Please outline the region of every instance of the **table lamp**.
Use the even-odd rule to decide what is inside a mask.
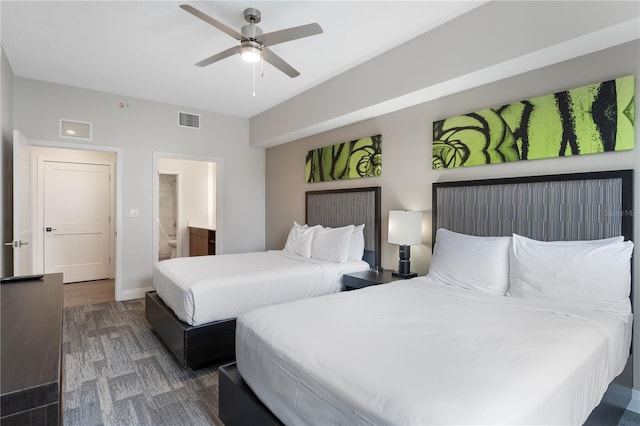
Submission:
[[[392,274],[402,278],[408,278],[417,277],[416,273],[410,272],[410,245],[422,244],[422,224],[423,212],[419,211],[413,211],[389,210],[388,233],[388,243],[399,244],[399,262],[398,271]]]

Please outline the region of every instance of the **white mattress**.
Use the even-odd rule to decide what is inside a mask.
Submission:
[[[341,278],[344,273],[366,270],[370,267],[365,261],[352,261],[344,263],[338,263],[307,258],[278,251],[259,252],[179,258],[162,261],[155,265],[153,276],[153,285],[159,296],[167,306],[171,308],[179,319],[191,325],[198,325],[219,320],[234,318],[241,314],[260,307],[292,301],[297,299],[328,294],[342,290]]]
[[[237,321],[236,348],[237,364],[242,377],[270,410],[286,424],[375,424],[379,425],[434,424],[582,424],[601,399],[608,385],[622,370],[628,357],[631,338],[631,313],[626,309],[612,311],[606,306],[590,309],[574,306],[548,305],[448,286],[422,277],[388,284],[265,308],[240,316]]]

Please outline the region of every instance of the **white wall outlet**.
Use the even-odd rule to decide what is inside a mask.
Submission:
[[[129,217],[131,218],[135,218],[139,217],[140,214],[139,209],[130,209],[129,212]]]

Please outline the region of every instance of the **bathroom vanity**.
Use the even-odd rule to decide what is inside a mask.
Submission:
[[[208,226],[201,226],[189,225],[189,256],[215,255],[216,251],[216,231],[214,227]]]

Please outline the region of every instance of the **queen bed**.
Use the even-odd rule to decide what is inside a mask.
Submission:
[[[227,425],[258,422],[293,424],[563,424],[604,423],[597,409],[611,381],[631,378],[629,355],[632,329],[630,260],[632,249],[632,170],[494,180],[438,183],[433,185],[434,252],[428,276],[260,309],[237,318],[237,364],[220,368],[220,416]]]
[[[341,278],[344,273],[366,270],[380,263],[380,187],[362,188],[306,192],[306,224],[292,226],[284,250],[170,259],[156,264],[153,273],[153,283],[155,291],[147,293],[145,310],[147,319],[157,334],[182,365],[194,368],[233,359],[235,351],[235,318],[239,315],[260,307],[338,292],[342,289]]]

